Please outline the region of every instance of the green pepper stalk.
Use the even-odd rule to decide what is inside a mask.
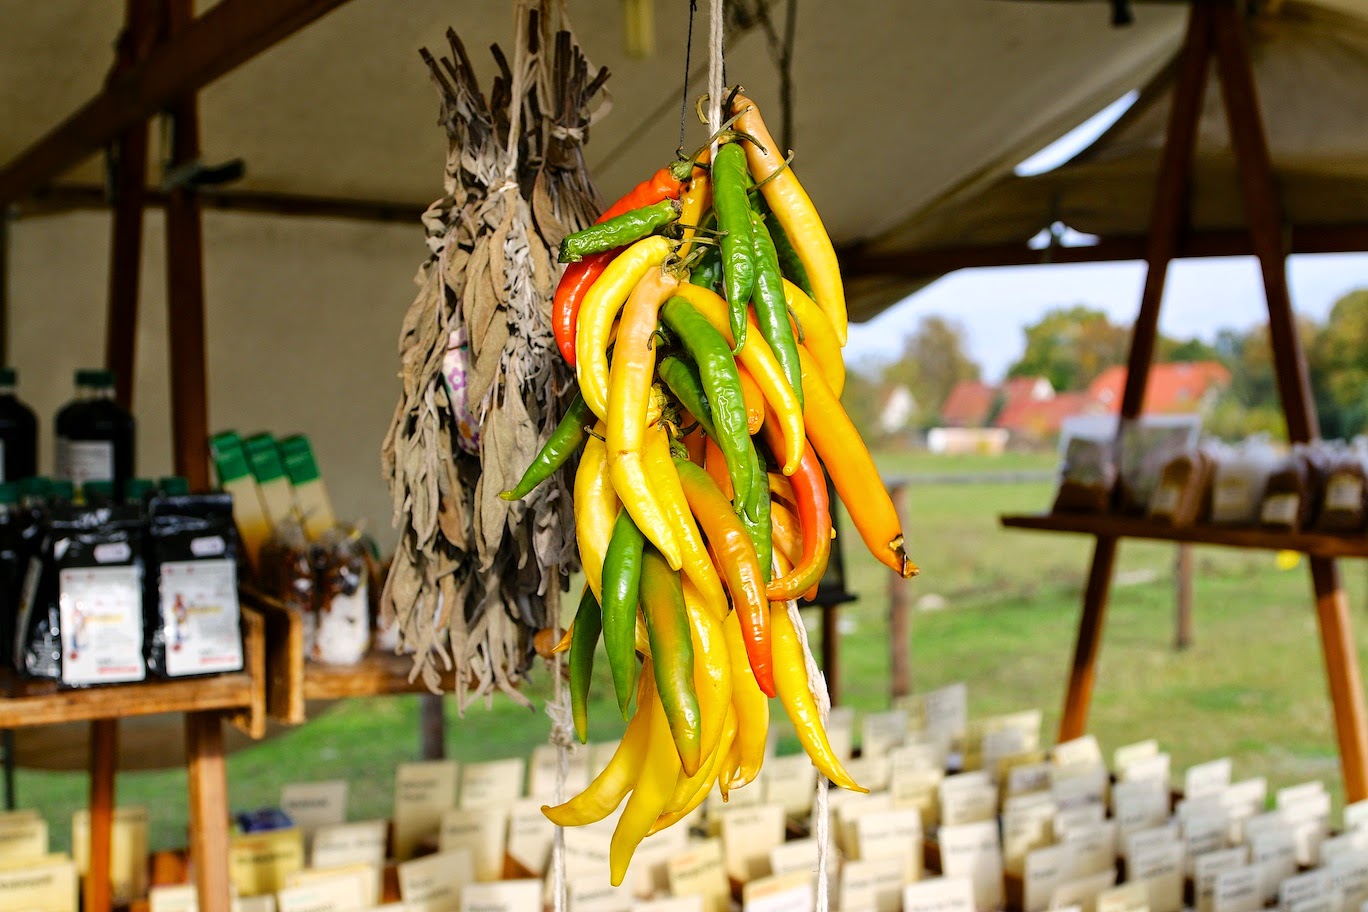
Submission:
[[[636,619],[638,613],[643,552],[645,538],[625,509],[618,514],[604,560],[602,588],[602,636],[618,703],[624,719],[629,718],[628,709],[636,684],[638,672],[635,644]]]
[[[751,219],[755,249],[756,276],[753,302],[758,324],[762,335],[770,345],[800,405],[803,404],[802,370],[797,347],[789,317],[782,279],[774,243],[761,217],[752,212]]]
[[[628,245],[654,233],[664,226],[678,219],[682,204],[676,199],[666,199],[619,215],[566,236],[560,244],[559,263],[576,263],[585,257]]]
[[[596,650],[602,629],[602,612],[599,604],[590,588],[586,585],[573,623],[569,655],[572,716],[577,737],[582,744],[588,742],[588,699]]]
[[[746,189],[749,173],[744,150],[736,143],[726,143],[719,148],[713,166],[714,206],[722,233],[720,237],[725,294],[730,306],[730,321],[734,342],[734,351],[739,351],[744,346],[747,323],[747,308],[755,283],[755,252],[749,200]]]
[[[684,772],[689,777],[696,773],[701,762],[700,712],[693,672],[694,655],[689,623],[680,574],[672,569],[653,547],[643,555],[641,581],[641,603],[651,650],[656,686]]]
[[[740,511],[740,519],[753,543],[759,560],[761,573],[766,584],[770,581],[773,569],[773,551],[771,517],[771,494],[765,461],[756,448],[753,441],[748,438],[749,457],[755,466],[755,483],[752,491],[753,495],[745,510]]]
[[[567,463],[580,448],[589,435],[589,429],[597,420],[581,394],[577,392],[565,414],[514,488],[500,493],[502,499],[510,501],[521,500],[557,470]]]

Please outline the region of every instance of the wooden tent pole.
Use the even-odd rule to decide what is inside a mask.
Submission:
[[[1146,275],[1139,312],[1133,328],[1121,413],[1121,427],[1140,416],[1156,340],[1158,320],[1169,264],[1176,254],[1185,219],[1197,123],[1203,101],[1211,47],[1211,14],[1206,4],[1196,1],[1190,8],[1188,25],[1180,55],[1146,247]],[[1115,536],[1098,536],[1091,563],[1059,733],[1059,741],[1075,739],[1085,733],[1117,545]]]
[[[1280,397],[1291,442],[1316,440],[1319,430],[1304,349],[1301,344],[1288,288],[1281,213],[1243,25],[1233,4],[1215,10],[1216,55],[1231,138],[1239,171],[1252,245],[1260,264],[1269,315],[1269,333]],[[1368,719],[1348,603],[1336,564],[1331,558],[1309,557],[1318,620],[1339,745],[1346,799],[1351,802],[1368,798]]]
[[[206,490],[209,484],[207,440],[208,434],[206,358],[203,276],[203,243],[201,210],[194,186],[181,185],[169,190],[166,208],[166,263],[173,454],[175,472],[188,480],[191,491]],[[174,100],[169,109],[172,137],[169,163],[171,168],[196,161],[200,155],[197,99],[193,94]],[[189,27],[193,16],[192,0],[170,0],[166,6],[168,40],[174,41],[176,35]]]
[[[232,901],[228,861],[229,848],[228,803],[221,717],[217,711],[186,713],[185,721],[189,806],[191,860],[194,870],[199,912],[230,912]]]
[[[115,792],[116,773],[118,762],[118,720],[114,718],[96,719],[90,723],[89,758],[90,793],[88,812],[88,835],[89,839],[83,910],[87,912],[110,912],[113,903],[111,877],[112,831],[116,805]]]

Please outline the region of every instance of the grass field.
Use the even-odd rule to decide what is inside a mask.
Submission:
[[[1271,553],[1197,550],[1195,645],[1182,653],[1173,651],[1173,546],[1129,541],[1122,545],[1092,711],[1092,728],[1106,748],[1152,736],[1173,754],[1175,772],[1193,762],[1229,754],[1239,777],[1266,775],[1272,787],[1322,777],[1338,792],[1338,765],[1306,567],[1279,570]],[[973,715],[1042,707],[1048,741],[1057,722],[1091,541],[1087,538],[1004,531],[996,524],[997,513],[1043,510],[1051,501],[1051,483],[915,485],[908,494],[909,541],[924,574],[913,582],[913,601],[940,595],[944,609],[916,612],[913,621],[913,677],[918,690],[966,680]],[[395,763],[418,757],[417,699],[405,696],[342,704],[305,727],[232,756],[228,764],[232,806],[237,810],[272,804],[283,780],[346,778],[352,782],[350,814],[355,820],[388,814]],[[886,573],[847,534],[848,576],[860,600],[842,613],[843,698],[866,711],[887,707]],[[547,718],[501,701],[490,712],[478,707],[449,725],[449,756],[465,761],[526,754],[546,737]],[[154,846],[185,845],[184,774],[170,771],[126,774],[119,779],[119,802],[151,807]],[[21,805],[41,808],[54,824],[53,846],[65,845],[70,812],[85,802],[85,777],[78,774],[21,771],[17,784]],[[1054,458],[1036,456],[960,459],[901,454],[879,459],[887,476],[1050,469]],[[1365,605],[1364,562],[1344,562],[1354,614],[1361,617]],[[594,737],[615,738],[622,727],[606,701],[591,709]],[[540,673],[532,691],[544,693],[548,676]],[[605,676],[595,686],[601,696],[612,689]],[[1360,653],[1368,641],[1360,630]]]

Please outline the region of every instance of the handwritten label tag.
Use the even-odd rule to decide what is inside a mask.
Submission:
[[[1278,892],[1278,905],[1284,909],[1289,909],[1301,902],[1320,899],[1329,895],[1329,871],[1317,869],[1285,879],[1281,882]]]
[[[743,888],[743,912],[815,912],[815,875],[805,872],[791,872],[787,874],[762,878],[745,884]]]
[[[847,761],[843,764],[848,773],[857,783],[873,792],[885,791],[889,786],[891,777],[891,767],[888,757],[886,756],[858,757]]]
[[[1069,828],[1064,831],[1063,839],[1066,844],[1073,846],[1077,853],[1076,864],[1076,871],[1079,876],[1095,873],[1114,868],[1118,854],[1118,832],[1114,821],[1107,820],[1088,825]]]
[[[961,681],[920,695],[922,711],[921,727],[928,732],[943,734],[949,741],[961,738],[966,732],[968,715],[967,706],[967,685]]]
[[[850,759],[853,753],[854,711],[852,707],[835,707],[830,710],[827,727],[828,738],[833,751],[837,757],[843,761]]]
[[[816,781],[816,770],[805,753],[796,755],[776,756],[765,765],[763,777],[763,794],[765,803],[782,807],[785,813],[791,815],[805,815],[810,812],[815,795]]]
[[[1054,767],[1050,794],[1062,810],[1094,803],[1105,807],[1109,788],[1109,774],[1101,764],[1083,767]]]
[[[1280,790],[1278,794],[1278,810],[1292,827],[1296,839],[1299,865],[1307,866],[1318,864],[1320,844],[1327,838],[1331,804],[1331,798],[1320,783],[1309,783],[1305,785]]]
[[[861,860],[892,858],[902,859],[904,864],[903,883],[911,883],[921,878],[923,855],[922,827],[919,814],[912,810],[888,810],[862,814],[855,819],[855,835],[856,857]]]
[[[1339,894],[1341,908],[1346,910],[1361,909],[1362,905],[1368,901],[1368,852],[1361,850],[1354,851],[1338,855],[1329,865],[1331,890]]]
[[[542,884],[540,880],[524,879],[487,883],[468,884],[462,891],[459,909],[463,912],[522,912],[541,908]]]
[[[1212,890],[1210,909],[1214,912],[1256,912],[1263,907],[1261,875],[1258,866],[1242,866],[1217,874]]]
[[[235,836],[231,840],[229,852],[230,878],[240,896],[253,896],[277,892],[285,886],[288,875],[303,868],[305,859],[302,833],[297,828],[255,834]]]
[[[887,756],[893,749],[903,744],[909,730],[908,714],[905,710],[895,709],[886,712],[869,713],[864,716],[861,727],[862,741],[862,756],[871,757]]]
[[[798,871],[815,873],[818,865],[818,840],[814,837],[788,841],[771,849],[770,856],[771,869],[775,876]],[[839,868],[839,853],[833,850],[829,852],[827,858],[829,875],[834,883]]]
[[[1211,912],[1215,893],[1216,878],[1220,874],[1243,867],[1247,864],[1248,856],[1247,847],[1242,846],[1208,852],[1193,859],[1194,885],[1197,912]]]
[[[1182,912],[1185,858],[1182,843],[1171,837],[1163,842],[1130,843],[1127,867],[1128,875],[1131,880],[1144,883],[1148,891],[1150,912]]]
[[[1184,773],[1184,797],[1189,800],[1199,798],[1205,795],[1219,794],[1231,784],[1232,761],[1228,756],[1189,767]]]
[[[1274,899],[1277,895],[1279,883],[1297,874],[1296,845],[1293,830],[1281,821],[1281,815],[1276,815],[1278,826],[1263,826],[1252,834],[1246,831],[1251,860],[1261,871],[1261,898],[1266,901]]]
[[[412,857],[423,840],[435,838],[440,827],[441,817],[446,810],[455,806],[458,768],[454,761],[443,760],[399,764],[396,771],[393,823],[394,829],[394,853],[396,860],[403,861]]]
[[[924,828],[930,828],[939,822],[939,787],[944,777],[942,770],[924,769],[899,769],[894,766],[890,783],[890,792],[894,807],[901,809],[905,808],[917,810],[922,818]]]
[[[46,912],[77,912],[79,906],[78,895],[79,878],[74,862],[62,856],[50,855],[43,858],[30,860],[18,867],[0,870],[0,908],[15,910],[42,910]]]
[[[401,898],[412,912],[460,912],[462,888],[474,883],[474,858],[468,849],[448,853],[438,853],[398,864],[398,878]],[[540,893],[534,907],[540,905]]]
[[[1104,764],[1103,755],[1095,736],[1089,734],[1056,744],[1051,753],[1052,762],[1058,766],[1095,766]]]
[[[502,878],[509,813],[508,806],[489,806],[477,808],[457,808],[448,810],[443,814],[439,834],[439,852],[447,853],[461,849],[470,850],[474,862],[476,879],[484,883]]]
[[[114,814],[111,836],[110,859],[111,890],[114,902],[121,905],[129,904],[145,895],[148,889],[149,821],[148,808],[139,806],[118,807]],[[89,871],[89,812],[83,808],[74,814],[72,820],[72,849],[78,873],[83,876]]]
[[[1019,875],[1023,874],[1025,861],[1029,852],[1050,845],[1054,837],[1052,821],[1056,813],[1056,806],[1047,794],[1036,793],[1010,799],[1004,809],[1002,821],[1003,855],[1006,870]]]
[[[596,825],[587,827],[574,827],[565,829],[564,852],[567,870],[574,871],[577,875],[595,872],[606,874],[609,870],[610,858],[611,830]]]
[[[723,814],[721,820],[721,836],[725,854],[726,870],[731,877],[744,882],[769,875],[769,854],[771,849],[783,843],[785,830],[785,810],[777,805],[761,805],[756,807],[730,810]]]
[[[1048,793],[1051,782],[1051,765],[1047,762],[1037,762],[1015,766],[1003,772],[1008,795],[1019,795],[1043,792]]]
[[[1117,775],[1118,779],[1124,779],[1123,773],[1131,764],[1160,754],[1157,741],[1150,739],[1117,747],[1113,753],[1113,768]]]
[[[1132,882],[1105,890],[1098,894],[1096,901],[1096,912],[1149,912],[1149,892],[1144,882]]]
[[[1112,789],[1113,814],[1122,838],[1133,832],[1159,826],[1167,820],[1169,815],[1169,796],[1166,783],[1160,780],[1147,779],[1135,781],[1117,782]]]
[[[375,903],[369,892],[370,886],[359,872],[354,872],[314,878],[305,883],[289,886],[276,893],[276,901],[279,912],[361,912]]]
[[[1361,829],[1368,821],[1368,800],[1364,800],[1347,804],[1343,808],[1342,824],[1344,829],[1349,830]]]
[[[520,798],[525,772],[525,762],[521,757],[465,765],[460,770],[460,790],[459,807],[469,809],[508,804]]]
[[[1058,889],[1075,879],[1075,850],[1066,844],[1058,844],[1030,850],[1023,859],[1024,905],[1025,912],[1044,912]]]
[[[704,901],[701,896],[693,895],[672,897],[648,901],[638,902],[632,905],[631,912],[705,912]]]
[[[998,908],[1003,900],[1003,866],[996,821],[990,820],[968,824],[940,827],[939,836],[943,873],[950,877],[967,877],[973,882],[976,908],[982,912]]]
[[[903,877],[904,863],[899,857],[878,859],[847,861],[843,866],[838,896],[840,909],[869,910],[873,912],[897,912],[902,895],[904,883]]]
[[[369,864],[354,864],[336,868],[322,869],[304,869],[291,873],[286,880],[287,888],[308,886],[323,881],[343,881],[361,898],[359,900],[366,909],[381,902],[384,878],[383,865]]]
[[[321,827],[315,831],[312,842],[311,865],[316,868],[331,868],[354,864],[384,864],[385,858],[388,822],[383,820],[372,820]]]
[[[148,912],[197,912],[197,887],[193,884],[179,884],[166,886],[153,886],[148,889]]]
[[[49,829],[46,821],[35,815],[0,816],[0,865],[8,867],[22,862],[44,858],[49,854]],[[73,839],[73,846],[82,844]]]
[[[838,803],[832,805],[834,821],[833,829],[837,847],[848,856],[853,856],[856,851],[856,836],[855,823],[860,815],[893,809],[890,793],[873,793],[866,795],[855,793],[836,793],[840,795]],[[816,831],[815,819],[810,827],[811,833]]]
[[[543,744],[533,748],[528,773],[528,797],[538,799],[540,804],[555,804],[555,788],[558,766],[558,750],[554,745]],[[566,799],[582,791],[589,784],[591,751],[587,746],[578,746],[570,752],[564,794]]]
[[[290,817],[295,826],[307,836],[320,827],[342,824],[346,819],[348,783],[345,779],[315,782],[288,783],[281,787],[280,808]]]
[[[1078,906],[1082,912],[1095,912],[1097,898],[1101,893],[1115,885],[1117,871],[1113,870],[1080,878],[1060,886],[1055,892],[1050,901],[1050,908],[1058,909],[1062,906]]]
[[[1211,853],[1223,850],[1228,845],[1229,823],[1223,808],[1213,813],[1203,813],[1190,815],[1181,825],[1186,852],[1190,860]]]
[[[730,899],[730,888],[723,860],[722,844],[720,840],[710,839],[693,845],[689,850],[678,855],[668,863],[668,876],[671,892],[677,896],[696,895],[703,897],[707,912],[726,912]]]
[[[975,912],[973,882],[967,877],[943,877],[922,881],[904,886],[903,905],[904,912]]]
[[[555,827],[540,810],[543,800],[536,798],[529,798],[514,803],[510,809],[506,842],[506,852],[516,863],[529,872],[540,876],[546,872],[554,839]]]
[[[568,912],[626,912],[633,908],[634,898],[631,891],[624,886],[614,887],[600,874],[586,876],[570,877],[567,887]]]
[[[996,785],[1000,779],[1002,762],[1008,758],[1035,751],[1038,747],[1038,743],[1029,733],[1014,727],[1006,727],[984,733],[980,746],[978,766],[989,775],[992,782]]]
[[[947,789],[947,784],[959,777],[950,777],[942,782],[940,790],[940,816],[942,826],[954,826],[990,820],[996,816],[998,800],[998,792],[996,786],[989,784],[964,785]]]

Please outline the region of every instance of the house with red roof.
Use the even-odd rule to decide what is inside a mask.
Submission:
[[[1231,384],[1231,374],[1225,366],[1215,361],[1163,363],[1153,365],[1149,374],[1142,410],[1147,413],[1166,414],[1202,412],[1209,408],[1222,391]],[[1089,386],[1087,395],[1109,413],[1119,413],[1127,372],[1123,365],[1106,368]]]

